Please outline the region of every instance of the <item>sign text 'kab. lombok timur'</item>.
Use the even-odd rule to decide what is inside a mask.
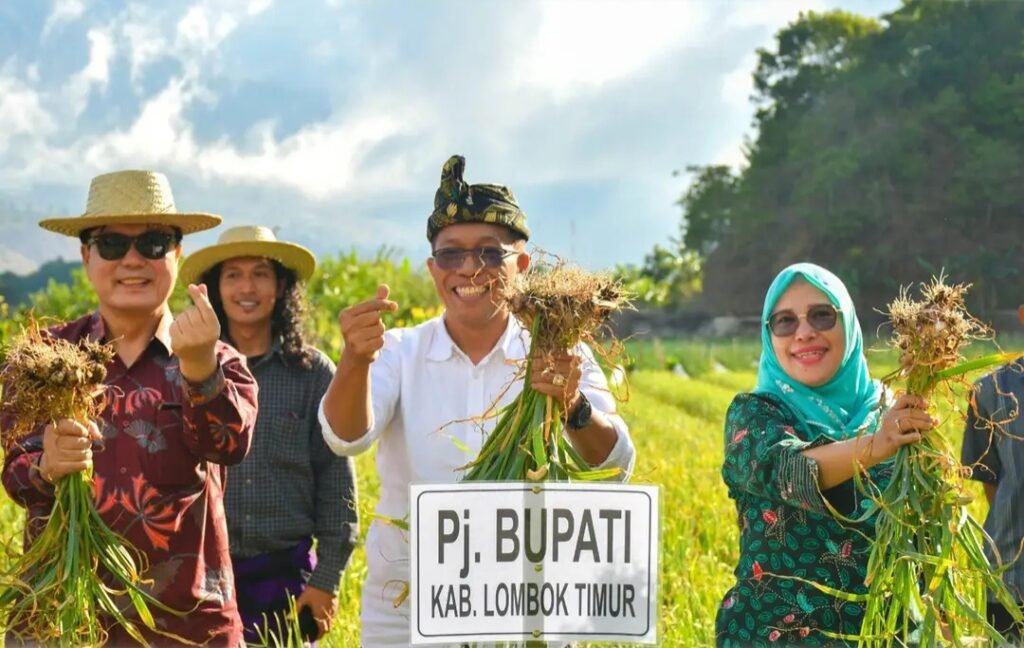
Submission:
[[[577,640],[655,643],[658,559],[658,491],[656,487],[601,484],[547,483],[488,483],[411,486],[411,638],[414,644],[457,642],[539,640]]]

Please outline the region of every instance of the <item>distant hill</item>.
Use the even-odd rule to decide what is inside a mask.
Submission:
[[[38,225],[38,221],[48,216],[62,211],[52,209],[44,210],[26,201],[15,200],[8,196],[0,194],[0,273],[11,273],[28,276],[43,264],[57,257],[68,259],[77,259],[77,241],[70,237],[63,237],[41,229]]]
[[[6,302],[14,306],[18,306],[27,303],[29,295],[46,287],[51,278],[60,283],[69,283],[72,270],[81,266],[81,261],[67,261],[58,259],[44,263],[35,271],[29,274],[18,274],[11,272],[0,272],[0,293]],[[5,252],[0,246],[0,255]]]

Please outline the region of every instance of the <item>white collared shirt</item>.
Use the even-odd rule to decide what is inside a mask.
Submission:
[[[413,328],[389,330],[379,357],[371,367],[371,393],[373,420],[367,434],[350,443],[339,438],[327,424],[322,401],[318,413],[325,442],[336,454],[351,456],[366,452],[379,439],[376,461],[382,491],[375,512],[382,517],[401,519],[409,514],[408,490],[411,483],[455,483],[462,478],[458,469],[474,459],[497,419],[478,420],[482,414],[510,403],[522,389],[522,379],[515,378],[529,347],[529,334],[513,316],[492,351],[475,366],[450,336],[440,316]],[[391,605],[409,579],[408,541],[396,527],[373,520],[366,541],[368,572],[362,599],[362,641],[364,646],[408,646],[408,602],[396,609]],[[621,480],[627,480],[635,461],[635,449],[602,372],[589,349],[583,346],[577,350],[584,358],[581,388],[595,411],[603,412],[619,435],[614,448],[600,468],[622,467]]]

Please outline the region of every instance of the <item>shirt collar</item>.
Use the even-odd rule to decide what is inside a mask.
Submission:
[[[453,354],[457,353],[465,357],[464,353],[452,339],[444,323],[444,314],[435,320],[435,329],[426,356],[429,361],[442,362],[450,359]],[[485,357],[480,364],[486,363],[496,353],[500,353],[503,359],[507,359],[514,351],[514,347],[524,329],[515,317],[510,315],[504,332],[490,352]]]
[[[155,331],[152,339],[160,343],[168,355],[172,355],[172,350],[170,334],[170,328],[173,323],[173,317],[169,310],[165,308]],[[86,337],[93,342],[108,342],[106,327],[105,323],[99,311],[95,311],[91,314],[86,330]]]
[[[287,364],[287,360],[283,353],[283,341],[279,335],[272,340],[271,348],[264,354],[260,356],[256,362],[250,364],[250,368],[254,368],[262,365],[276,357],[283,363]]]

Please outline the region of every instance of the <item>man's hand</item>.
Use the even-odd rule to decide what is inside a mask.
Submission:
[[[87,427],[70,419],[62,419],[46,426],[43,433],[43,452],[40,458],[39,467],[41,475],[47,482],[54,483],[66,475],[83,471],[92,466],[92,442],[103,439],[95,423],[91,421]]]
[[[179,357],[181,375],[191,382],[201,382],[213,375],[217,367],[215,345],[220,336],[221,330],[220,323],[210,302],[205,284],[190,284],[187,290],[194,304],[175,318],[170,329],[172,351]]]
[[[582,371],[582,359],[578,356],[566,351],[549,357],[545,357],[540,355],[534,356],[531,377],[531,386],[535,391],[554,398],[559,404],[563,412],[571,412],[579,402]]]
[[[320,637],[328,633],[337,613],[337,600],[334,594],[311,586],[307,586],[296,601],[296,612],[300,611],[304,607],[309,607],[320,629]]]
[[[343,310],[338,317],[344,343],[342,361],[366,366],[376,360],[384,343],[385,327],[381,318],[381,312],[396,312],[399,304],[388,299],[389,287],[382,283],[377,290],[375,298],[364,301]]]

